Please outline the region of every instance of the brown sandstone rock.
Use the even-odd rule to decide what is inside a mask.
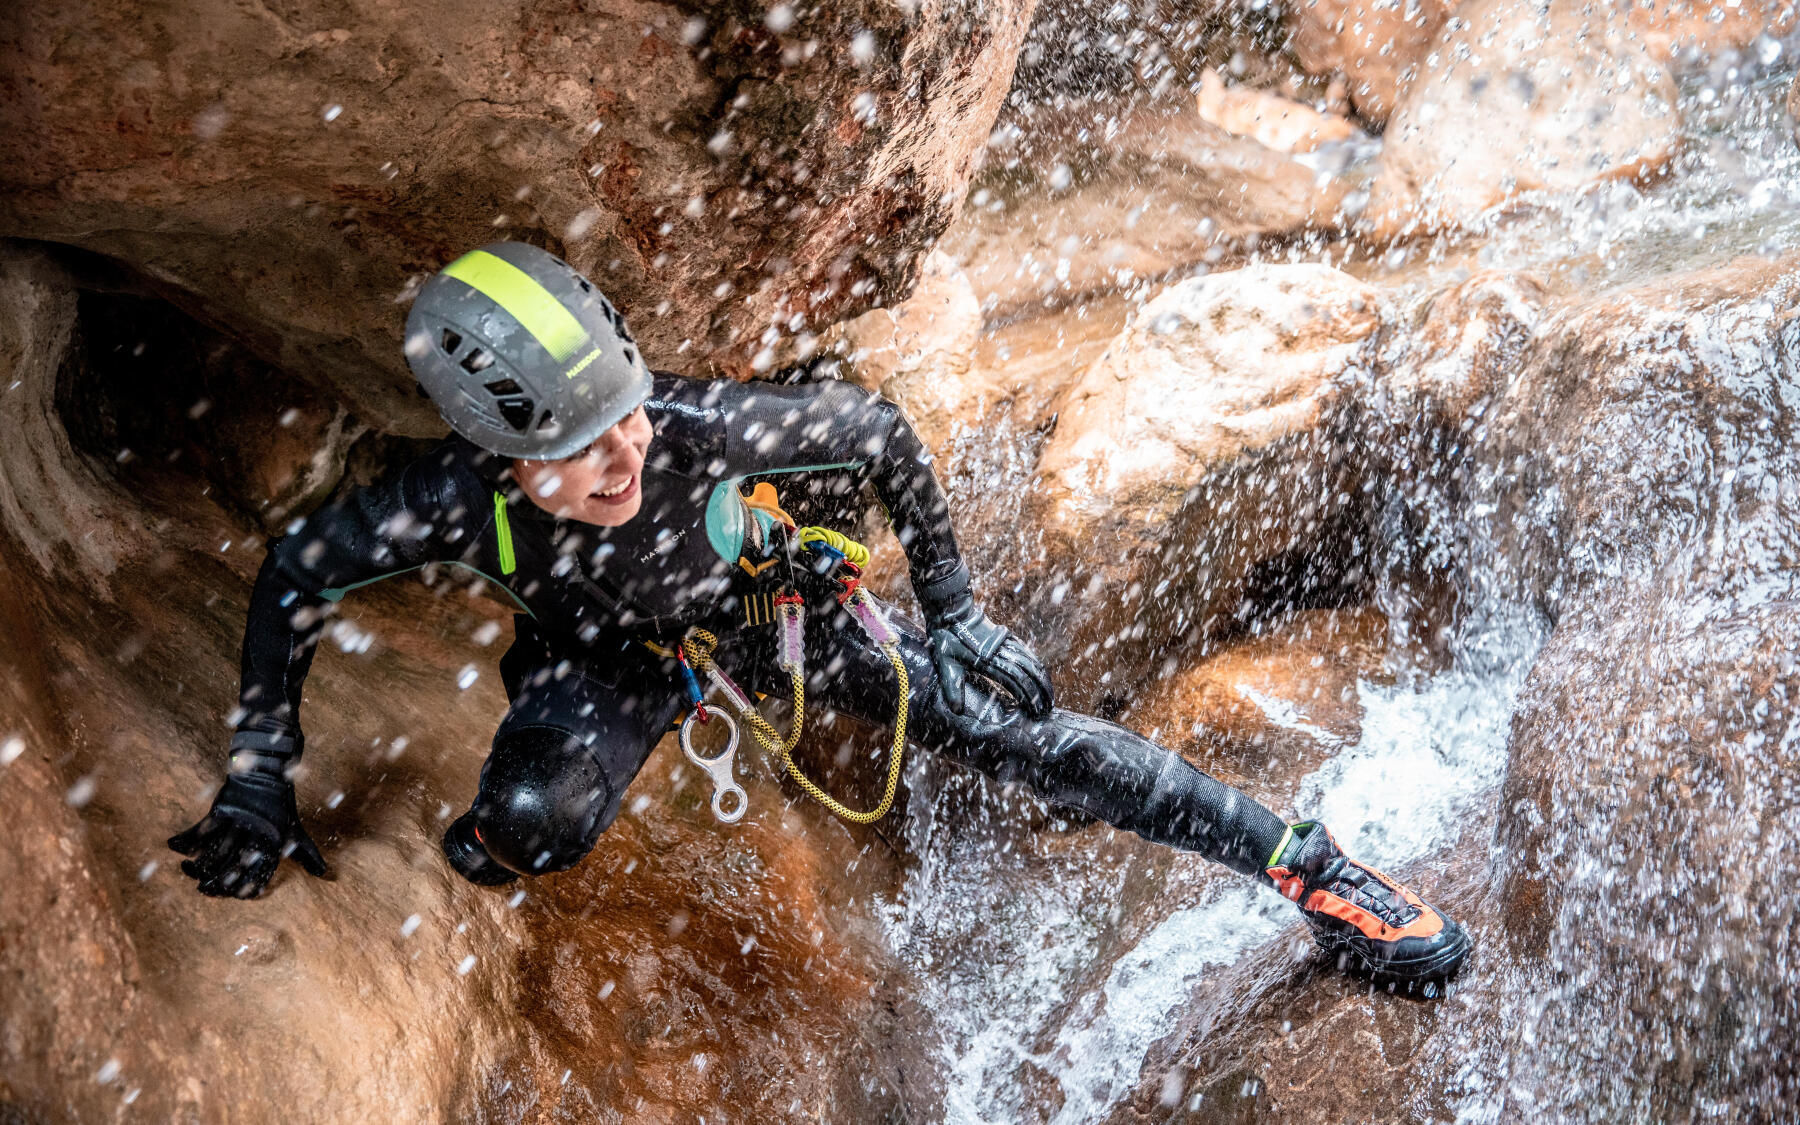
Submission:
[[[1341,73],[1348,81],[1350,96],[1360,118],[1378,125],[1388,120],[1446,18],[1458,8],[1458,0],[1302,0],[1284,6],[1283,19],[1290,36],[1288,46],[1304,69],[1315,74]]]
[[[1382,678],[1389,629],[1384,615],[1372,608],[1340,610],[1307,610],[1279,622],[1266,632],[1191,664],[1183,664],[1133,700],[1128,714],[1152,739],[1176,749],[1202,769],[1276,809],[1290,806],[1300,778],[1344,747],[1360,740],[1362,715],[1355,691],[1358,678]]]
[[[1546,11],[1530,0],[1473,0],[1458,8],[1455,26],[1447,24],[1422,64],[1421,72],[1402,98],[1387,131],[1381,165],[1362,222],[1367,235],[1383,240],[1466,226],[1525,191],[1572,192],[1603,180],[1648,178],[1659,172],[1675,154],[1679,122],[1673,78],[1630,33],[1621,14],[1608,7],[1553,0]]]
[[[1017,124],[1027,137],[998,146],[957,224],[946,235],[940,247],[963,267],[990,317],[1014,317],[1164,276],[1184,268],[1228,261],[1266,239],[1340,228],[1350,185],[1344,176],[1326,173],[1202,120],[1197,106],[1124,108],[1099,103],[1060,111],[1039,107]],[[1028,145],[1031,151],[1014,159],[1008,145]]]
[[[934,250],[926,259],[917,288],[908,299],[891,309],[877,309],[837,327],[827,337],[827,344],[842,352],[845,377],[898,403],[930,449],[943,454],[955,433],[983,420],[999,390],[991,373],[978,367],[976,355],[984,327],[980,303],[965,272],[945,254]]]
[[[1502,389],[1529,344],[1547,298],[1544,285],[1531,275],[1493,271],[1481,273],[1423,297],[1413,308],[1384,322],[1378,358],[1371,366],[1376,375],[1372,387],[1383,399],[1383,409],[1393,419],[1416,419],[1429,429],[1459,429],[1478,407]]]
[[[1077,695],[1086,695],[1117,677],[1123,685],[1190,634],[1206,635],[1234,613],[1254,565],[1311,542],[1340,511],[1340,469],[1323,426],[1340,374],[1379,323],[1375,290],[1341,272],[1317,265],[1262,265],[1180,282],[1144,306],[1134,322],[1059,402],[1055,432],[1044,448],[1028,512],[1043,534],[1042,556],[1050,564],[1033,604],[1046,632],[1066,647]]]
[[[805,9],[769,0],[708,14],[657,2],[565,10],[522,1],[494,5],[362,5],[353,12],[311,2],[271,9],[207,0],[172,15],[152,8],[30,0],[0,45],[0,90],[14,123],[0,137],[0,234],[70,242],[126,261],[207,322],[227,327],[285,370],[324,372],[356,414],[405,433],[441,432],[433,412],[414,395],[396,341],[411,287],[459,252],[497,238],[523,238],[561,251],[620,301],[655,364],[685,369],[745,372],[773,339],[903,296],[915,280],[918,258],[951,219],[1007,86],[1031,2],[832,5]]]
[[[1800,624],[1793,560],[1800,557],[1800,469],[1793,413],[1770,404],[1792,400],[1797,363],[1792,312],[1800,303],[1800,256],[1744,260],[1592,301],[1562,317],[1492,424],[1499,463],[1529,464],[1521,488],[1554,499],[1513,543],[1556,566],[1521,566],[1525,588],[1544,591],[1558,624],[1528,683],[1515,721],[1500,823],[1502,910],[1516,954],[1543,966],[1541,998],[1532,1004],[1538,1042],[1500,1042],[1493,1052],[1512,1050],[1509,1104],[1562,1115],[1688,1119],[1696,1108],[1744,1120],[1780,1120],[1800,1109],[1800,1084],[1785,1030],[1800,1019],[1792,946],[1796,795],[1783,780],[1800,764],[1800,668],[1792,641]],[[1590,1029],[1590,1054],[1554,1050],[1577,1027]],[[1742,877],[1746,844],[1759,856],[1756,878]]]
[[[1217,71],[1209,68],[1202,73],[1198,102],[1201,118],[1237,136],[1248,137],[1276,151],[1288,153],[1312,151],[1327,143],[1347,141],[1357,134],[1356,128],[1346,118],[1320,112],[1303,103],[1266,91],[1244,86],[1227,86]]]

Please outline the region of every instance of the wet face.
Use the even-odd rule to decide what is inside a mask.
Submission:
[[[577,455],[556,460],[541,461],[514,459],[513,475],[533,503],[554,516],[602,526],[620,526],[636,516],[641,505],[641,472],[653,430],[642,405]]]

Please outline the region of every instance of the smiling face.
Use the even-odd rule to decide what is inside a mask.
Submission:
[[[641,474],[652,429],[642,405],[598,438],[587,449],[568,458],[546,461],[514,459],[513,475],[533,503],[554,516],[602,526],[620,526],[636,516],[641,505]]]

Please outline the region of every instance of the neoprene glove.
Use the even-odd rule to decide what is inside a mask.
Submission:
[[[959,716],[966,713],[965,689],[968,674],[973,672],[1001,686],[1030,716],[1046,717],[1053,705],[1053,692],[1046,669],[1029,647],[1005,628],[989,620],[972,598],[966,567],[959,565],[955,573],[916,591],[925,616],[938,677],[939,690],[947,706]]]
[[[297,741],[261,736],[262,741],[284,742],[295,749],[285,754],[273,754],[239,747],[239,743],[254,732],[244,732],[234,739],[231,772],[208,812],[197,824],[169,839],[168,844],[175,852],[194,857],[180,863],[183,873],[197,880],[200,893],[217,897],[251,898],[260,893],[270,880],[283,856],[292,856],[310,875],[324,876],[328,869],[321,853],[300,824],[293,784],[286,776],[287,765],[297,754]]]

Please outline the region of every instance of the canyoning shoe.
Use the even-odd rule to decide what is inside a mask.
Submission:
[[[481,842],[475,823],[473,811],[465,813],[452,823],[442,839],[442,848],[452,867],[469,882],[484,886],[497,886],[509,883],[519,878],[518,873],[504,866],[490,856]]]
[[[1320,949],[1344,971],[1371,978],[1376,983],[1408,987],[1446,980],[1458,970],[1471,944],[1465,932],[1407,888],[1378,871],[1346,857],[1324,826],[1313,821],[1291,825],[1273,854],[1265,872],[1281,892],[1300,906]]]

